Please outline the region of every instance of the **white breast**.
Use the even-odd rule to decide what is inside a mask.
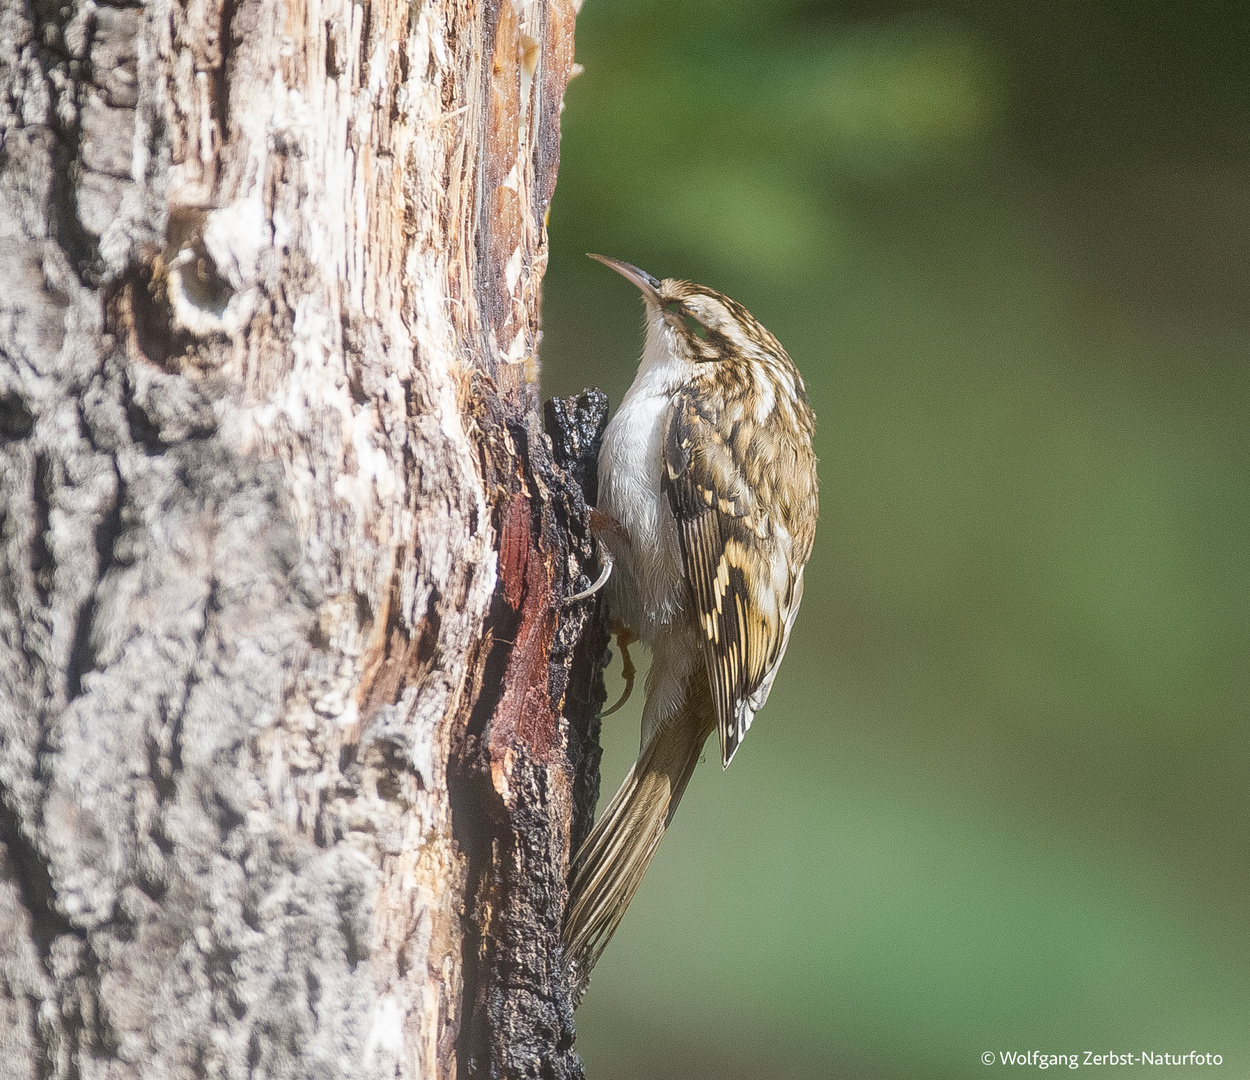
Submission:
[[[673,359],[668,343],[668,329],[662,324],[649,326],[646,346],[637,375],[607,427],[599,459],[599,508],[618,520],[631,540],[628,544],[609,534],[606,538],[617,565],[607,586],[610,610],[644,642],[651,645],[657,632],[671,623],[682,611],[684,595],[683,571],[675,522],[661,486],[664,421],[675,392],[684,377],[684,363]]]

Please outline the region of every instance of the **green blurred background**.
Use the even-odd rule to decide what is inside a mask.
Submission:
[[[579,1043],[591,1078],[990,1078],[983,1051],[1220,1052],[1219,1076],[1250,1078],[1250,441],[1250,4],[1203,2],[784,3],[773,0],[587,0],[577,25],[577,57],[587,70],[569,86],[544,305],[543,392],[563,395],[597,383],[619,402],[641,350],[641,302],[628,284],[582,254],[594,250],[717,287],[745,304],[783,341],[804,373],[818,416],[823,511],[802,611],[776,691],[729,772],[708,756],[578,1015]],[[616,788],[636,750],[641,696],[605,723],[605,798]],[[1198,1069],[1116,1068],[1113,1075],[1190,1075]]]

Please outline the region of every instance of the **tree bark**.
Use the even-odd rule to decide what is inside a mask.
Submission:
[[[75,0],[0,0],[0,926],[0,1077],[580,1077],[558,937],[569,848],[585,831],[597,789],[597,718],[607,629],[597,603],[561,604],[596,568],[586,517],[606,403],[597,391],[538,410],[538,293],[547,253],[544,220],[557,172],[560,99],[571,70],[576,0],[149,0],[142,6]]]

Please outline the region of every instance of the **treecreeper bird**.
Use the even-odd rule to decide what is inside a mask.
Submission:
[[[803,593],[803,571],[812,549],[818,510],[816,462],[812,446],[815,419],[800,374],[780,343],[743,306],[709,288],[679,280],[655,278],[627,262],[591,255],[637,285],[646,306],[646,341],[637,374],[605,432],[599,459],[599,519],[611,523],[599,531],[610,615],[622,630],[651,649],[639,758],[574,859],[562,939],[576,1003],[583,996],[593,966],[616,929],[664,835],[711,731],[718,731],[722,766],[727,768],[776,679]]]

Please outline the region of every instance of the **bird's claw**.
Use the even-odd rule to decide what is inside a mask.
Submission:
[[[609,709],[601,713],[601,718],[605,718],[613,714],[626,704],[632,694],[636,671],[629,652],[629,645],[638,640],[634,634],[622,624],[614,621],[609,631],[615,635],[618,647],[622,657],[622,677],[625,683],[624,690],[619,700]]]
[[[612,557],[606,546],[596,541],[596,548],[601,565],[601,570],[597,579],[586,589],[567,597],[564,602],[566,606],[594,596],[609,580],[614,565]]]

